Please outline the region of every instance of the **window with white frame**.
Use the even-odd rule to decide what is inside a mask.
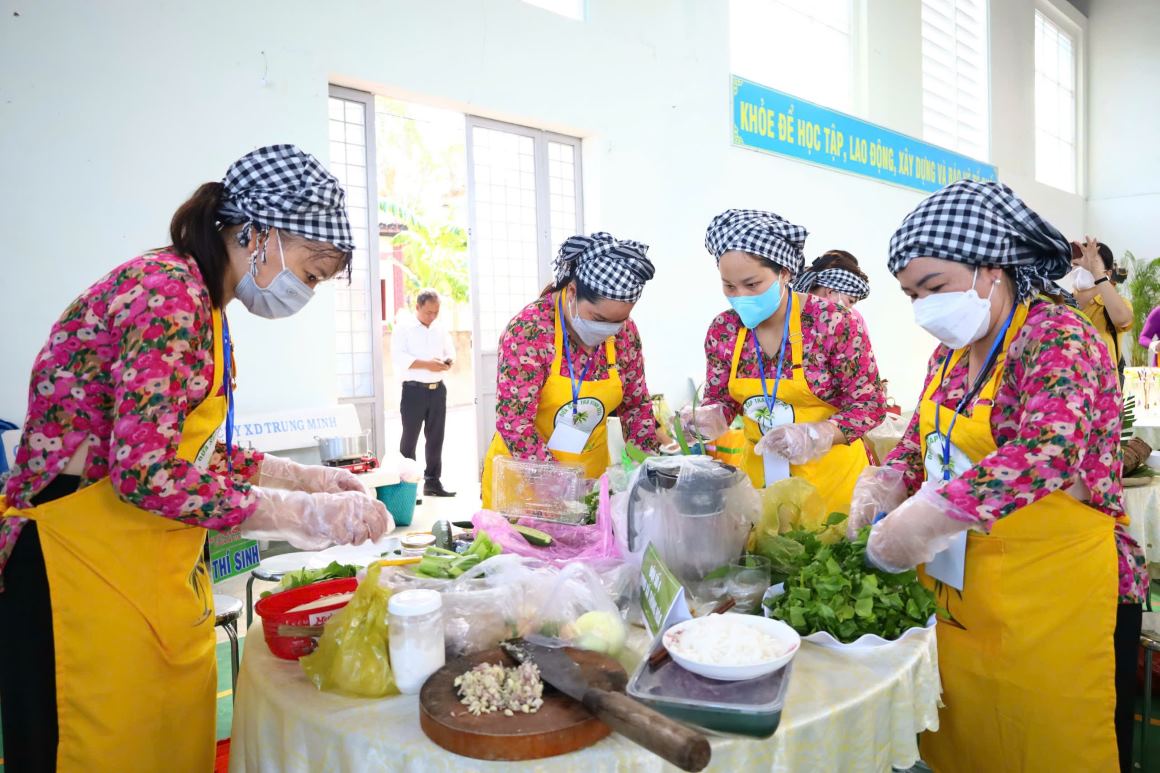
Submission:
[[[585,17],[585,0],[524,0],[525,3],[544,9],[565,17],[579,21],[583,21]]]
[[[1077,55],[1075,38],[1040,10],[1035,11],[1035,128],[1036,178],[1039,182],[1073,193],[1077,191]]]
[[[851,0],[730,0],[730,65],[733,74],[837,110],[850,111],[852,104],[852,68]]]
[[[923,137],[927,141],[980,160],[989,160],[989,91],[987,13],[987,0],[922,0],[921,13],[923,96]]]

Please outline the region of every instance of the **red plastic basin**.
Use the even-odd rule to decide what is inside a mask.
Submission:
[[[322,624],[348,603],[346,599],[332,604],[294,612],[288,611],[326,596],[354,591],[358,584],[357,578],[339,578],[280,592],[262,599],[255,604],[255,612],[262,618],[264,637],[271,652],[281,659],[295,660],[313,651],[316,645],[312,637],[291,637],[279,635],[278,628],[283,625],[300,626],[314,626]]]

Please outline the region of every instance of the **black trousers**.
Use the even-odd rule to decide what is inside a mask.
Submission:
[[[439,482],[442,474],[442,462],[441,458],[445,429],[447,389],[441,381],[431,390],[430,385],[419,382],[407,381],[402,384],[401,412],[403,429],[399,452],[406,458],[416,459],[416,449],[421,428],[425,436],[425,480],[429,483]]]
[[[1119,604],[1117,612],[1117,618],[1114,636],[1116,705],[1115,710],[1115,726],[1121,773],[1128,773],[1133,770],[1132,755],[1133,751],[1135,700],[1137,689],[1137,668],[1142,620],[1142,604]]]
[[[4,590],[0,594],[0,718],[2,722],[5,770],[10,773],[55,771],[58,739],[53,628],[48,580],[36,523],[30,521],[24,525],[3,572]],[[76,491],[78,484],[77,476],[60,475],[33,500],[33,504],[42,504]]]

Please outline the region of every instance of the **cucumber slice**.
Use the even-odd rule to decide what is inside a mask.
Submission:
[[[552,536],[542,531],[524,526],[516,524],[512,526],[529,544],[539,547],[545,547],[550,546],[553,542]]]

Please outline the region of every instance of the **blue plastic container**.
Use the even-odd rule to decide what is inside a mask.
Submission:
[[[409,526],[412,521],[416,504],[418,482],[401,482],[397,484],[376,487],[376,497],[384,504],[397,526]]]

